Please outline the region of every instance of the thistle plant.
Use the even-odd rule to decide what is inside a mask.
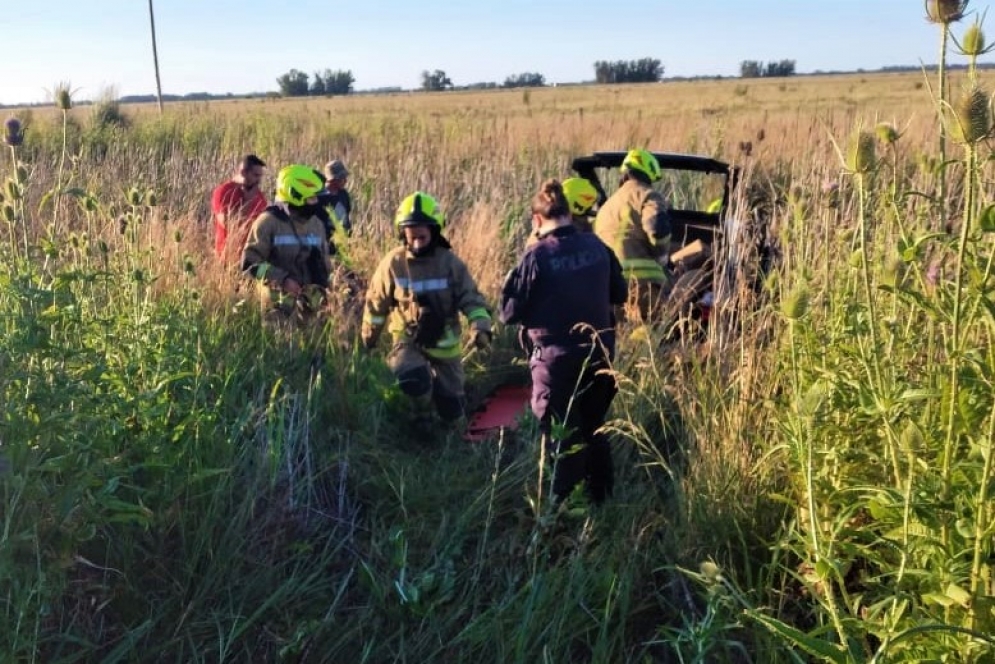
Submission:
[[[874,136],[866,131],[858,130],[850,139],[844,165],[847,171],[855,177],[857,183],[859,248],[865,298],[868,312],[871,337],[874,347],[877,348],[876,319],[869,267],[870,263],[867,251],[867,239],[868,233],[866,213],[866,196],[867,186],[866,179],[877,167],[877,157]]]
[[[60,82],[52,90],[53,103],[62,112],[62,144],[55,191],[55,200],[53,208],[53,236],[57,230],[58,219],[63,185],[63,177],[67,148],[68,114],[72,107],[73,103],[72,97],[74,92],[69,82]]]
[[[891,154],[892,184],[891,189],[893,197],[897,194],[898,184],[898,154],[896,146],[902,135],[899,131],[892,123],[884,122],[880,122],[875,127],[874,131],[878,140]]]
[[[993,131],[991,104],[989,97],[981,88],[975,87],[968,90],[953,109],[956,123],[953,127],[955,139],[964,146],[965,154],[964,208],[960,228],[955,268],[951,341],[952,345],[949,366],[950,394],[958,395],[962,360],[960,351],[964,343],[963,334],[964,277],[966,270],[965,259],[969,234],[975,214],[979,173],[977,147],[978,143],[991,135]],[[951,479],[951,467],[956,439],[954,422],[956,409],[951,407],[942,460],[942,475],[944,484],[948,489]],[[945,542],[949,533],[944,533]]]
[[[938,91],[940,102],[944,104],[948,99],[946,73],[946,59],[948,43],[950,38],[950,24],[962,20],[970,0],[925,0],[926,20],[940,26],[941,33],[937,77]],[[939,197],[941,226],[946,228],[947,220],[946,191],[945,173],[941,171],[939,183]],[[939,141],[940,163],[946,163],[946,131],[941,117],[939,132]]]
[[[968,66],[969,80],[971,85],[977,85],[977,60],[979,56],[989,53],[993,50],[993,46],[986,45],[985,36],[981,26],[983,19],[977,19],[973,24],[969,26],[959,41],[954,37],[954,41],[960,53],[969,58],[969,68]]]
[[[4,130],[4,143],[9,146],[12,160],[12,178],[8,180],[5,193],[10,202],[4,205],[3,213],[9,229],[11,246],[16,252],[15,235],[15,225],[18,220],[24,221],[24,204],[23,197],[26,175],[17,158],[17,148],[22,145],[24,138],[23,126],[17,117],[10,117],[5,121]],[[27,255],[27,234],[26,223],[21,223],[25,256]]]

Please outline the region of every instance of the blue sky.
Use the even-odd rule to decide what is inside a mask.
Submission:
[[[204,91],[214,93],[276,90],[275,78],[293,67],[310,73],[328,68],[352,70],[358,90],[389,86],[418,87],[422,70],[443,69],[456,85],[485,81],[502,82],[508,75],[539,71],[550,83],[592,79],[594,61],[659,58],[667,76],[737,74],[741,60],[796,60],[797,71],[871,69],[897,64],[935,63],[939,37],[938,29],[925,21],[922,0],[641,0],[617,3],[558,0],[448,1],[436,0],[294,1],[230,0],[154,0],[163,93],[181,94]],[[0,104],[46,101],[54,84],[68,81],[82,98],[92,98],[111,85],[122,95],[154,93],[155,85],[147,1],[143,0],[45,0],[0,13]],[[990,3],[974,1],[969,8],[981,14]]]

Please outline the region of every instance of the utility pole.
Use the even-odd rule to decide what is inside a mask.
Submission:
[[[163,109],[162,94],[158,59],[156,41],[156,36],[153,6],[153,0],[148,0],[152,40],[152,47],[156,81],[158,109],[161,116]]]

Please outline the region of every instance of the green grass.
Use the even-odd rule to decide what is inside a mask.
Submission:
[[[136,114],[124,127],[33,121],[26,141],[1,166],[0,329],[0,660],[21,662],[422,661],[777,662],[991,661],[995,595],[990,574],[995,383],[991,171],[988,145],[951,143],[945,167],[935,157],[936,126],[857,161],[831,149],[874,118],[841,127],[798,111],[779,129],[820,138],[804,157],[777,154],[768,140],[746,162],[733,213],[770,219],[782,255],[758,293],[742,288],[716,316],[705,343],[660,347],[656,330],[622,329],[617,366],[621,390],[611,414],[618,476],[615,498],[599,509],[576,503],[553,511],[531,419],[496,440],[471,445],[447,430],[427,445],[407,437],[404,403],[379,355],[355,347],[355,311],[342,291],[328,320],[296,330],[268,324],[255,308],[251,288],[214,266],[206,207],[207,192],[250,145],[274,164],[344,155],[354,173],[358,232],[342,244],[351,266],[364,278],[388,245],[391,209],[411,188],[427,188],[444,202],[454,244],[492,301],[519,248],[521,209],[542,177],[564,174],[569,154],[631,141],[720,154],[742,137],[704,133],[692,122],[675,135],[657,117],[628,108],[646,87],[606,92],[620,115],[595,138],[586,126],[598,112],[572,114],[575,91],[535,91],[526,110],[513,94],[506,118],[466,96],[432,97],[412,109],[389,97],[365,126],[346,113],[340,124],[305,109],[223,117],[211,108],[173,109],[162,121]],[[525,373],[511,330],[497,329],[494,351],[468,360],[471,397]],[[949,213],[950,233],[937,226],[941,203]]]

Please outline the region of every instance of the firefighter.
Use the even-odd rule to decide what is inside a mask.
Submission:
[[[289,165],[278,172],[275,203],[264,210],[253,223],[242,255],[241,268],[245,274],[256,279],[259,285],[265,308],[288,316],[294,313],[314,313],[322,307],[329,278],[329,247],[322,224],[316,216],[318,209],[317,195],[324,185],[312,167],[304,165]]]
[[[628,289],[617,257],[596,236],[576,230],[562,185],[556,180],[547,180],[532,200],[532,224],[539,238],[509,274],[502,289],[499,317],[506,324],[519,324],[525,329],[532,349],[529,362],[532,378],[531,406],[540,424],[543,442],[554,463],[552,491],[560,503],[583,481],[590,500],[598,504],[611,494],[613,486],[613,464],[607,435],[600,431],[618,388],[609,368],[615,352],[614,307],[625,303]]]
[[[642,322],[650,322],[660,313],[661,300],[665,297],[669,282],[667,267],[669,256],[671,225],[667,204],[661,194],[651,186],[663,176],[656,157],[644,149],[632,149],[626,155],[621,165],[620,187],[598,211],[593,230],[618,256],[626,278],[634,288],[630,288],[630,311],[637,312]]]
[[[491,316],[484,299],[464,263],[451,249],[451,245],[443,235],[445,218],[435,199],[424,192],[416,191],[404,199],[397,210],[394,221],[402,246],[393,249],[381,260],[367,289],[360,340],[367,350],[374,348],[385,325],[391,335],[393,346],[387,362],[401,389],[412,401],[412,425],[417,437],[426,438],[433,432],[435,411],[444,422],[455,423],[464,417],[465,398],[459,313],[463,313],[470,325],[472,344],[479,349],[486,349],[491,343]]]
[[[573,223],[580,232],[593,232],[592,217],[592,209],[598,199],[598,191],[586,178],[578,177],[570,177],[561,183],[564,195],[567,201]],[[526,244],[526,250],[534,245],[538,240],[537,232],[533,230],[528,237]]]

